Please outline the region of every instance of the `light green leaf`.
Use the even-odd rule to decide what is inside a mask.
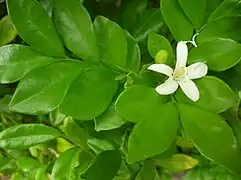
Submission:
[[[193,28],[192,25],[183,12],[177,0],[161,0],[161,4],[160,6],[163,17],[165,21],[173,35],[176,40],[177,41],[186,40],[190,40],[192,36],[193,32]]]
[[[71,172],[76,165],[77,167],[77,161],[78,163],[80,150],[79,148],[72,148],[62,153],[60,156],[56,161],[53,167],[52,174],[51,172],[51,177],[55,180],[71,180]]]
[[[108,66],[115,69],[119,70],[119,67],[125,67],[127,62],[127,50],[128,52],[127,42],[124,30],[118,25],[115,23],[106,18],[101,16],[97,16],[94,22],[94,26],[95,28],[98,46],[99,47],[100,57],[103,63]]]
[[[83,71],[78,78],[71,86],[62,103],[60,107],[60,112],[67,115],[79,120],[91,120],[98,116],[106,110],[111,103],[112,99],[117,91],[118,85],[117,81],[115,81],[115,73],[111,70],[105,67],[101,66],[96,66],[98,67],[88,68]]]
[[[25,76],[29,71],[37,67],[44,66],[54,61],[55,59],[53,58],[44,56],[38,53],[28,46],[13,44],[9,45],[8,45],[0,47],[0,82],[3,83],[10,83],[15,82],[19,80]]]
[[[240,167],[241,159],[241,154],[238,148],[233,132],[231,128],[220,115],[213,113],[191,106],[182,104],[178,104],[180,114],[180,118],[186,134],[191,140],[199,151],[206,157],[225,167],[231,171],[237,173],[241,173]]]
[[[109,150],[115,150],[114,144],[109,141],[95,138],[91,138],[88,140],[88,144],[91,149],[97,154],[101,154],[99,153]]]
[[[40,167],[40,162],[39,162],[36,160],[30,157],[22,157],[18,158],[16,163],[17,163],[18,168],[25,172],[28,172],[38,167],[39,165]]]
[[[83,63],[75,61],[61,61],[59,62],[53,63],[49,65],[42,68],[38,68],[33,70],[26,75],[21,81],[18,86],[15,92],[12,100],[10,103],[10,109],[18,112],[30,114],[43,114],[48,113],[52,111],[59,106],[68,90],[71,84],[79,75],[83,68]]]
[[[39,3],[38,1],[34,0],[8,0],[7,2],[8,10],[9,14],[14,25],[17,30],[19,35],[30,45],[39,51],[49,56],[64,57],[65,53],[64,48],[59,37],[51,20],[47,13]]]
[[[219,113],[224,111],[235,105],[238,101],[238,97],[227,84],[221,80],[215,77],[211,76],[207,76],[195,82],[200,92],[200,99],[196,102],[195,103],[186,97],[182,91],[180,90],[177,91],[176,96],[177,100],[182,103],[187,103],[196,106],[198,106],[209,111],[215,112]]]
[[[63,40],[67,48],[71,51],[76,55],[85,60],[91,62],[100,62],[99,54],[96,43],[94,29],[89,14],[81,4],[80,0],[58,0],[54,2],[53,15],[53,20],[59,33]]]
[[[129,162],[131,163],[149,158],[149,157],[157,155],[169,149],[176,138],[179,124],[178,119],[178,114],[175,106],[173,103],[169,103],[158,107],[153,107],[153,110],[148,112],[149,114],[146,115],[145,119],[143,119],[136,124],[129,138],[128,145],[128,153],[127,157]],[[145,109],[139,109],[139,111],[143,111]]]
[[[12,175],[11,180],[29,180],[29,179],[25,177],[21,174],[18,172],[16,172]]]
[[[126,31],[125,30],[127,41],[128,46],[127,59],[127,63],[126,68],[130,70],[138,73],[140,69],[140,64],[141,56],[139,46],[135,39]]]
[[[155,159],[155,164],[167,169],[172,172],[176,172],[185,171],[194,168],[199,162],[198,160],[191,157],[187,155],[183,154],[176,154],[169,158],[163,158]]]
[[[95,123],[95,130],[98,131],[109,130],[118,128],[122,126],[125,122],[125,120],[116,112],[114,104],[112,104],[104,113],[94,119]]]
[[[163,36],[157,34],[153,32],[149,34],[148,39],[148,49],[151,56],[152,56],[155,60],[159,51],[160,53],[160,50],[165,50],[167,53],[167,58],[166,62],[163,62],[161,63],[165,63],[169,65],[172,65],[174,61],[173,52],[172,47],[169,41]]]
[[[208,40],[208,41],[198,44],[198,47],[191,50],[188,61],[190,63],[199,62],[201,61],[207,63],[209,69],[215,71],[223,71],[228,69],[236,65],[241,59],[241,44],[238,43],[230,39],[217,38],[217,39]]]
[[[178,0],[178,1],[184,12],[189,19],[192,23],[195,28],[196,29],[198,30],[203,25],[205,16],[206,6],[206,1],[209,1],[207,0],[200,0],[196,1],[190,0]]]
[[[155,165],[152,161],[148,160],[147,160],[145,161],[144,162],[144,163],[142,167],[135,178],[135,180],[154,180],[154,179],[156,175],[156,169]]]
[[[13,40],[16,36],[17,35],[17,31],[14,28],[11,21],[9,16],[8,15],[4,17],[0,20],[0,46],[7,44]]]
[[[116,176],[119,169],[121,165],[121,157],[120,152],[115,150],[110,150],[112,151],[105,151],[97,156],[87,170],[80,176],[86,180],[98,180],[96,179],[112,180]]]
[[[150,112],[153,112],[154,109],[158,108],[167,102],[168,98],[165,96],[161,96],[155,92],[155,89],[150,87],[138,85],[136,85],[128,88],[121,93],[117,100],[115,105],[116,107],[116,111],[125,119],[131,122],[137,122],[141,120],[145,120],[147,118],[151,118],[150,116]],[[155,117],[154,113],[152,116]]]
[[[31,147],[44,142],[52,140],[62,135],[61,134],[58,130],[41,124],[24,124],[22,125],[13,126],[5,130],[0,133],[0,146],[1,148],[12,149],[22,149]]]

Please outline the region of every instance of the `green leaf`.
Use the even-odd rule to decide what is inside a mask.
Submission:
[[[17,88],[15,92],[12,100],[10,103],[10,109],[19,112],[29,114],[43,114],[48,113],[52,111],[59,106],[68,90],[71,84],[78,76],[82,70],[83,65],[84,64],[76,61],[61,61],[59,62],[53,63],[49,65],[42,68],[38,68],[31,71],[22,79]]]
[[[88,140],[88,144],[91,149],[97,154],[101,154],[99,153],[109,150],[115,150],[114,144],[109,141],[95,138],[91,138]]]
[[[16,172],[12,175],[11,180],[29,180],[29,179],[25,177],[21,174],[18,172]]]
[[[142,167],[138,173],[135,179],[136,180],[154,180],[154,179],[156,175],[156,169],[155,165],[152,161],[148,160],[144,161],[144,163]]]
[[[118,85],[117,81],[115,81],[115,73],[111,70],[105,67],[99,66],[91,68],[86,69],[81,73],[79,77],[71,86],[62,103],[60,107],[60,112],[67,115],[71,116],[76,119],[81,120],[91,120],[98,116],[106,110],[111,103],[112,99],[117,91]]]
[[[207,0],[200,0],[196,1],[190,0],[178,0],[178,1],[184,12],[189,19],[192,23],[195,28],[196,29],[198,30],[203,24],[205,16],[206,6],[206,1],[209,1]]]
[[[1,148],[12,149],[23,149],[31,147],[44,142],[52,140],[62,135],[61,134],[58,130],[41,124],[24,124],[22,125],[13,126],[5,130],[0,133],[0,146]]]
[[[163,26],[163,21],[160,10],[155,8],[154,8],[142,12],[135,22],[133,24],[131,28],[129,29],[128,30],[136,40],[138,42],[144,41],[148,36],[149,33],[152,32],[158,32]]]
[[[71,180],[71,172],[75,166],[76,166],[79,159],[80,148],[73,148],[71,149],[70,149],[61,154],[59,158],[56,161],[53,167],[52,173],[51,176],[54,180]]]
[[[201,108],[214,112],[219,113],[224,111],[235,105],[238,101],[238,97],[227,84],[221,80],[215,77],[211,76],[207,76],[195,82],[200,92],[200,99],[196,102],[195,103],[187,98],[181,90],[177,90],[176,96],[177,100],[182,103],[186,103],[191,105],[198,106]]]
[[[67,117],[64,121],[63,125],[62,125],[59,127],[62,132],[64,132],[64,133],[68,138],[69,139],[75,143],[79,146],[86,151],[86,150],[90,149],[89,148],[87,144],[87,140],[88,142],[89,137],[88,133],[82,128],[75,123],[71,117]]]
[[[166,62],[162,62],[165,63],[169,65],[172,65],[174,61],[173,52],[172,47],[169,41],[163,36],[157,34],[153,32],[149,34],[148,39],[148,49],[151,56],[152,56],[155,60],[157,55],[160,50],[165,50],[167,53],[167,58]]]
[[[39,0],[39,2],[48,14],[50,18],[51,16],[52,18],[53,5],[53,1],[45,0]]]
[[[110,67],[118,70],[120,66],[121,67],[125,67],[127,62],[127,50],[128,52],[127,42],[126,38],[125,33],[121,27],[115,23],[106,18],[101,16],[97,16],[94,22],[94,25],[96,33],[97,41],[99,49],[101,59],[104,64]]]
[[[89,14],[81,4],[80,0],[58,0],[54,2],[53,15],[53,20],[59,33],[63,40],[67,48],[71,51],[76,55],[85,60],[91,62],[100,62],[99,54],[96,43],[94,29]]]
[[[198,40],[201,42],[206,41],[212,38],[222,37],[223,38],[228,38],[232,39],[236,41],[240,41],[241,40],[240,33],[240,29],[241,17],[240,19],[241,11],[241,5],[239,1],[240,0],[224,0],[211,15],[206,26],[205,27],[201,32],[198,37]]]
[[[10,83],[15,82],[19,80],[25,76],[29,71],[37,67],[44,66],[54,61],[55,59],[53,58],[44,56],[38,53],[28,46],[13,44],[9,45],[8,45],[0,47],[0,72],[1,76],[0,77],[0,82],[3,83]]]
[[[241,158],[241,154],[237,146],[235,138],[233,132],[231,128],[220,115],[213,113],[191,106],[182,104],[178,104],[180,114],[180,118],[183,126],[184,127],[184,131],[194,144],[201,154],[202,154],[209,159],[214,161],[219,164],[236,173],[241,173],[240,166]]]
[[[110,150],[112,151],[105,151],[97,156],[89,167],[83,174],[84,175],[80,176],[86,180],[94,180],[98,179],[111,180],[116,176],[119,169],[121,165],[121,157],[120,152],[115,150]]]
[[[169,158],[163,158],[155,159],[155,164],[167,169],[172,172],[176,172],[185,171],[193,168],[198,164],[198,160],[191,157],[187,155],[183,154],[176,154]]]
[[[240,61],[241,53],[241,44],[238,43],[230,39],[226,39],[218,38],[219,39],[214,39],[198,44],[198,47],[191,50],[188,61],[190,63],[198,62],[202,61],[207,63],[209,69],[215,71],[224,71],[234,66]]]
[[[116,112],[114,104],[112,104],[104,113],[94,119],[95,123],[95,130],[98,131],[102,131],[115,129],[121,127],[125,122],[125,120]]]
[[[179,124],[178,119],[178,114],[175,106],[172,102],[167,104],[153,108],[153,110],[148,112],[150,114],[136,124],[129,138],[128,145],[128,162],[132,163],[138,161],[143,160],[156,155],[162,153],[172,146],[172,144],[176,138]],[[139,111],[143,111],[145,109],[139,109]]]
[[[116,111],[125,119],[131,122],[137,122],[141,120],[145,120],[147,118],[151,118],[150,116],[150,112],[153,112],[154,109],[158,108],[167,102],[168,98],[165,96],[161,96],[155,92],[155,89],[150,87],[138,85],[136,85],[129,88],[128,88],[121,93],[117,100],[115,105],[116,107]],[[155,117],[155,115],[152,116]]]
[[[176,40],[177,41],[186,40],[190,40],[192,36],[193,32],[193,28],[192,25],[187,18],[183,12],[177,0],[161,0],[161,6],[160,4],[162,14],[165,21],[173,35]]]
[[[45,180],[47,179],[46,174],[46,170],[48,166],[46,165],[43,165],[39,166],[39,167],[35,169],[30,172],[30,177],[31,175],[32,179],[37,180]]]
[[[38,167],[41,164],[38,161],[30,157],[21,157],[19,158],[18,158],[16,163],[17,163],[18,168],[25,172],[28,172]]]
[[[39,3],[35,0],[7,0],[8,11],[15,28],[17,29],[19,35],[30,45],[39,51],[49,56],[64,57],[65,53],[64,48],[59,37],[51,20],[47,13]]]
[[[127,59],[127,63],[126,68],[130,70],[138,73],[140,69],[140,64],[141,56],[139,46],[135,39],[126,31],[125,30],[126,34],[127,42],[128,46]]]
[[[7,44],[13,40],[16,36],[17,35],[17,31],[14,28],[11,21],[9,16],[8,15],[4,17],[0,20],[0,46]]]

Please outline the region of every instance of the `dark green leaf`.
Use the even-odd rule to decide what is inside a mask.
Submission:
[[[235,105],[238,101],[238,97],[227,84],[221,80],[215,77],[211,76],[207,76],[195,82],[200,92],[200,99],[196,102],[195,103],[186,97],[182,91],[180,89],[176,94],[177,100],[182,103],[187,103],[196,106],[198,106],[209,111],[215,112],[219,113],[224,111]]]
[[[195,29],[199,29],[203,24],[205,16],[206,6],[206,1],[209,1],[207,0],[200,0],[196,1],[190,0],[178,0],[178,1],[182,8],[184,12],[189,19],[192,23],[195,28]]]
[[[162,153],[170,148],[176,137],[179,124],[178,119],[178,114],[175,106],[173,103],[169,103],[158,107],[151,107],[153,108],[145,117],[145,119],[143,119],[136,124],[129,138],[128,145],[128,162],[132,163],[138,161],[143,160],[152,156]],[[143,111],[145,110],[140,108],[139,111]]]
[[[149,113],[154,111],[152,110],[158,108],[168,101],[166,96],[162,96],[156,93],[154,88],[149,87],[145,86],[137,85],[136,86],[132,86],[121,93],[116,102],[116,109],[119,114],[127,120],[131,122],[137,122],[141,120],[145,120],[147,118],[151,118]],[[154,113],[152,117],[155,117]]]
[[[165,50],[167,53],[167,58],[166,62],[161,62],[164,63],[171,65],[173,64],[174,60],[172,47],[169,41],[163,36],[157,34],[153,32],[149,34],[148,41],[148,48],[149,52],[154,59],[158,58],[156,57],[159,51],[161,50]]]
[[[119,151],[113,150],[111,151],[105,151],[97,156],[87,170],[83,173],[82,177],[86,180],[95,180],[99,179],[108,180],[114,180],[112,179],[116,176],[119,169],[121,165],[121,156]]]
[[[233,132],[231,128],[220,115],[216,114],[191,106],[182,104],[178,104],[179,109],[180,113],[180,117],[184,130],[187,135],[192,141],[199,151],[206,157],[210,159],[232,171],[236,173],[241,173],[240,164],[241,166],[241,154],[238,148]]]
[[[125,120],[116,112],[114,104],[112,104],[104,113],[99,116],[95,118],[95,130],[98,131],[109,130],[118,128],[122,126],[125,122]]]
[[[11,127],[5,130],[0,133],[0,146],[1,148],[12,149],[22,149],[37,145],[38,144],[43,143],[47,141],[52,140],[62,135],[61,134],[58,130],[41,124],[22,124],[24,125],[19,125]]]
[[[177,41],[186,40],[190,40],[192,36],[193,32],[193,28],[192,25],[187,18],[183,12],[177,0],[161,0],[161,6],[160,4],[162,15],[163,13],[163,17],[168,26],[174,37]]]
[[[15,82],[19,80],[31,70],[35,68],[40,66],[44,66],[54,61],[55,59],[53,58],[44,56],[40,54],[35,51],[30,47],[22,45],[12,44],[0,47],[0,82],[3,83],[10,83]]]
[[[8,0],[7,3],[8,7],[8,11],[12,21],[19,34],[28,44],[32,46],[39,51],[47,55],[51,56],[64,57],[65,53],[64,48],[59,37],[51,20],[47,13],[39,3],[35,0]]]
[[[39,0],[40,3],[47,13],[48,13],[49,17],[52,17],[53,3],[53,1],[51,0]]]
[[[139,72],[140,68],[140,64],[141,56],[139,46],[135,39],[126,31],[126,35],[128,47],[127,58],[127,63],[126,68],[130,70],[135,72]]]
[[[188,58],[189,63],[200,62],[206,62],[208,66],[209,69],[215,71],[223,71],[228,69],[232,67],[237,64],[240,60],[241,54],[241,44],[238,43],[230,39],[225,39],[217,38],[219,39],[215,39],[211,40],[198,44],[198,47],[192,49],[189,55],[189,60]]]
[[[126,66],[127,58],[127,50],[128,52],[127,42],[126,38],[125,33],[121,28],[120,26],[106,18],[101,16],[97,16],[95,20],[94,24],[96,32],[97,41],[99,49],[101,59],[103,63],[110,67],[118,70],[120,66],[121,67],[125,67]]]
[[[94,62],[100,62],[99,54],[96,43],[94,29],[89,14],[81,4],[80,0],[57,0],[54,5],[53,14],[53,19],[57,29],[65,44],[67,48],[73,52],[74,54],[87,61]]]
[[[156,169],[155,164],[151,161],[148,160],[144,161],[144,162],[143,166],[137,175],[135,179],[136,180],[153,180],[155,178],[156,174]]]
[[[71,172],[75,166],[76,166],[79,159],[80,148],[73,148],[71,149],[70,149],[61,154],[59,158],[56,161],[53,167],[52,173],[51,175],[54,180],[71,180]]]
[[[9,16],[7,16],[3,17],[0,21],[0,46],[7,44],[13,40],[16,36],[17,35],[17,31],[14,28],[11,21]]]
[[[48,113],[52,111],[59,106],[68,90],[71,84],[78,76],[82,70],[83,65],[84,64],[76,61],[63,61],[59,62],[56,62],[42,68],[38,68],[33,70],[26,75],[21,81],[18,86],[15,92],[12,100],[10,103],[10,109],[14,111],[30,114]]]
[[[110,104],[114,95],[115,95],[118,85],[117,81],[115,81],[115,73],[111,70],[105,67],[95,67],[89,68],[84,70],[80,75],[78,79],[73,83],[65,97],[60,107],[60,112],[67,115],[71,116],[76,119],[81,120],[91,120],[98,116],[106,110]]]

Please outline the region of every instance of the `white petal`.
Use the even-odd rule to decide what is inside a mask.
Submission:
[[[169,78],[162,84],[156,87],[156,90],[159,94],[164,95],[168,95],[173,93],[177,90],[178,86],[178,84],[175,80],[174,81],[172,77]]]
[[[196,62],[198,63],[195,63],[187,67],[187,75],[189,79],[197,79],[203,77],[207,74],[208,70],[208,66],[205,63],[201,62]]]
[[[200,96],[199,91],[196,85],[193,81],[189,79],[186,79],[178,82],[185,95],[190,99],[195,102],[198,101]]]
[[[167,65],[165,64],[153,64],[151,65],[150,65],[147,69],[157,72],[164,74],[168,76],[172,76],[173,73],[173,69]]]
[[[176,57],[177,55],[176,59],[177,59],[175,70],[176,70],[182,67],[186,67],[187,60],[188,54],[188,48],[186,44],[187,43],[183,41],[179,41],[181,42],[178,42],[176,50]]]

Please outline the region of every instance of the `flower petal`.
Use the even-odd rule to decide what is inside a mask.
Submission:
[[[174,81],[172,77],[169,78],[162,84],[156,87],[156,90],[159,94],[164,95],[168,95],[173,93],[177,90],[178,86],[178,84],[175,80]]]
[[[199,91],[196,85],[193,81],[189,79],[186,79],[178,82],[185,95],[190,99],[195,102],[199,100],[200,96]]]
[[[167,65],[165,64],[153,64],[151,65],[150,65],[147,69],[157,72],[164,74],[168,76],[172,76],[173,73],[173,69]]]
[[[202,62],[199,62],[195,63],[187,67],[187,77],[190,79],[197,79],[203,77],[207,74],[208,70],[208,66],[204,63]]]
[[[182,67],[186,67],[187,60],[188,54],[188,48],[186,44],[187,43],[183,41],[179,41],[181,42],[178,42],[176,50],[176,57],[177,55],[176,59],[177,59],[175,70],[176,70]]]

